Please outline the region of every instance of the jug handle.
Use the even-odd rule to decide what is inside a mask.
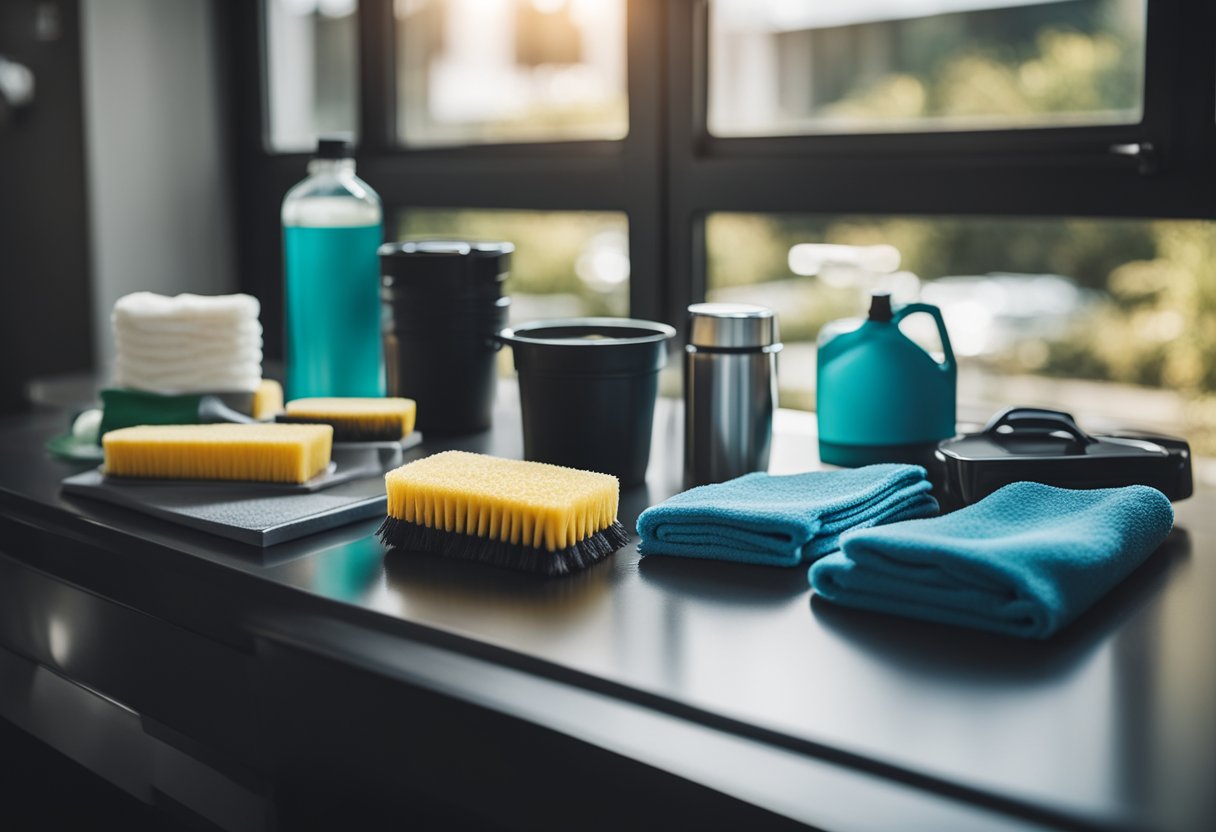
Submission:
[[[920,303],[913,303],[901,307],[892,317],[893,323],[897,325],[908,315],[918,312],[923,312],[931,315],[935,320],[944,353],[944,361],[938,365],[947,370],[954,369],[956,365],[954,356],[946,327],[939,307],[930,304]]]

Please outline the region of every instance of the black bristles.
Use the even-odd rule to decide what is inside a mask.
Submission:
[[[400,420],[386,424],[383,419],[379,421],[353,417],[306,417],[280,413],[275,416],[275,422],[293,424],[329,424],[334,428],[333,442],[366,442],[397,441],[402,439]]]
[[[629,541],[629,534],[619,521],[565,549],[550,551],[469,535],[434,529],[388,516],[376,532],[385,545],[399,549],[426,552],[440,557],[475,561],[499,567],[532,572],[550,576],[565,575],[585,568],[607,557]]]

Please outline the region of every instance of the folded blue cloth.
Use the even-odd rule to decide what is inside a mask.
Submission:
[[[690,489],[644,511],[637,521],[641,555],[667,555],[718,559],[769,565],[794,566],[817,558],[836,549],[841,531],[934,514],[939,510],[921,466],[880,464],[857,469],[778,476],[755,472],[729,481]]]
[[[1073,490],[1020,481],[1004,487],[975,504],[946,515],[849,533],[841,537],[842,550],[815,563],[808,574],[815,591],[827,600],[850,606],[1027,637],[1046,638],[1074,619],[1145,560],[1165,539],[1173,526],[1173,508],[1161,491],[1145,486],[1090,490]]]

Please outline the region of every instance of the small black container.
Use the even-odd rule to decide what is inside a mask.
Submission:
[[[659,372],[667,361],[667,342],[677,334],[672,327],[651,321],[611,318],[580,318],[535,322],[501,332],[502,341],[512,346],[519,379],[526,459],[612,474],[626,487],[643,483],[648,465]]]
[[[510,300],[501,294],[514,247],[511,243],[428,240],[384,244],[379,250],[382,276],[382,322],[388,395],[412,398],[418,403],[417,427],[426,433],[468,433],[486,430],[491,426],[496,378],[497,334],[506,324]]]
[[[994,416],[982,431],[945,440],[938,445],[937,457],[943,468],[944,484],[943,507],[951,509],[971,504],[1012,482],[1029,481],[1073,489],[1105,488],[1141,484],[1156,488],[1172,501],[1188,498],[1192,492],[1192,473],[1189,446],[1183,439],[1147,434],[1086,435],[1068,413],[1035,408],[1015,407]]]

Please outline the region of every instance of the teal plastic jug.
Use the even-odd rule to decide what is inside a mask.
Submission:
[[[868,319],[852,328],[845,321],[826,324],[819,338],[817,365],[817,404],[820,458],[827,463],[851,467],[883,462],[904,462],[924,464],[930,460],[938,442],[955,434],[957,367],[939,307],[917,302],[892,311],[889,292],[874,292]],[[940,363],[899,330],[899,322],[917,312],[934,316],[945,356]]]

